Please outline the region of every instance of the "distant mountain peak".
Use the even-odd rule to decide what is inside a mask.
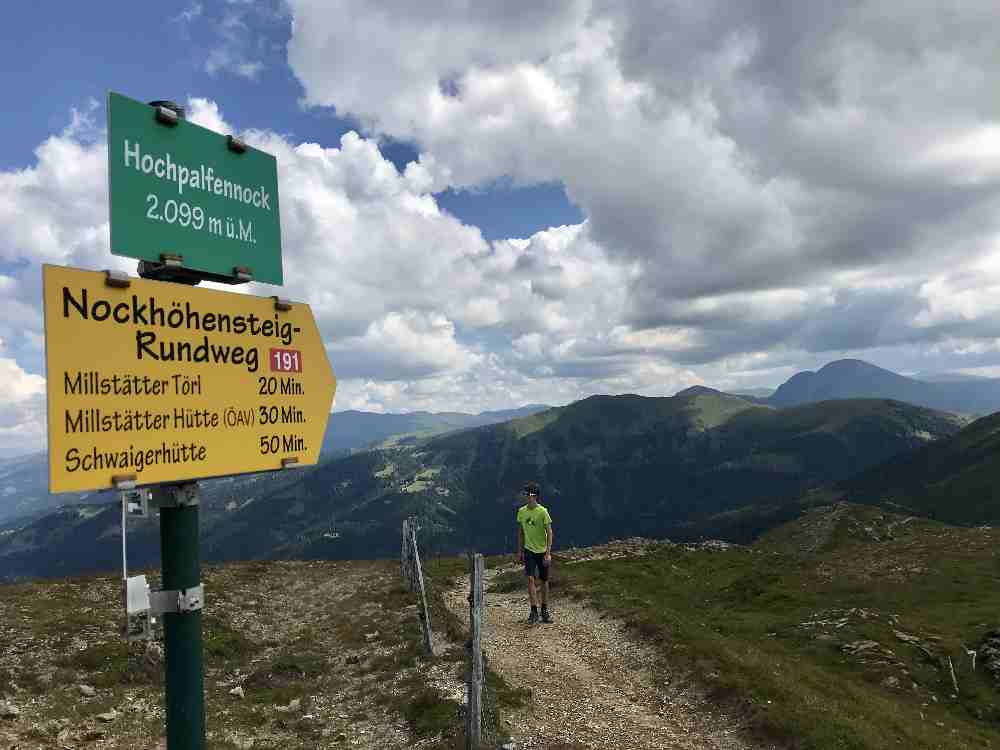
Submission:
[[[933,382],[905,376],[859,359],[840,359],[828,363],[816,371],[801,371],[789,378],[766,401],[770,406],[785,407],[821,401],[856,398],[886,398],[949,412],[968,414],[988,414],[1000,409],[1000,379],[963,380],[955,379]]]
[[[857,359],[842,359],[829,362],[819,369],[816,374],[835,374],[858,373],[864,372],[871,373],[881,373],[903,377],[895,373],[863,360]]]
[[[679,391],[675,395],[675,397],[691,397],[701,395],[712,395],[727,396],[731,395],[710,387],[701,385],[695,385]]]

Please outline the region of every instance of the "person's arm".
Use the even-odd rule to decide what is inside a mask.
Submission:
[[[545,554],[545,560],[551,560],[551,552],[553,545],[554,534],[552,526],[550,522],[546,527],[547,537],[547,542]]]
[[[520,524],[518,524],[517,535],[517,556],[519,561],[523,561],[523,555],[524,543],[523,530]]]

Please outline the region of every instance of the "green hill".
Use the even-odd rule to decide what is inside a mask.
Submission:
[[[847,503],[811,509],[797,521],[775,529],[749,547],[656,545],[647,556],[559,566],[559,594],[582,597],[630,623],[640,635],[659,646],[671,682],[690,678],[707,685],[716,702],[738,706],[747,724],[776,744],[805,750],[911,748],[915,750],[961,750],[999,746],[1000,736],[1000,661],[995,656],[1000,599],[995,551],[1000,541],[1000,530],[960,528]]]
[[[557,546],[585,545],[638,534],[691,540],[707,534],[745,540],[798,514],[801,493],[958,431],[962,421],[952,416],[896,402],[872,400],[832,402],[779,411],[706,389],[695,389],[670,398],[599,396],[501,424],[429,439],[414,439],[328,463],[244,509],[206,534],[206,554],[222,559],[237,557],[375,557],[395,554],[400,521],[410,515],[419,516],[424,540],[431,553],[510,550],[514,544],[512,516],[519,502],[517,494],[525,479],[534,478],[543,486],[543,500],[556,520]]]
[[[558,546],[587,545],[636,534],[687,540],[709,535],[744,542],[802,512],[798,499],[809,490],[848,477],[893,456],[957,432],[963,422],[955,416],[884,399],[835,401],[778,410],[706,388],[693,388],[671,397],[598,396],[510,421],[434,437],[408,437],[308,469],[222,485],[206,493],[202,518],[202,551],[205,559],[368,559],[396,555],[401,519],[418,515],[429,554],[477,550],[490,553],[514,548],[513,519],[521,486],[529,478],[541,483],[544,502],[555,519]],[[0,576],[63,575],[79,569],[107,569],[115,565],[117,516],[113,508],[95,516],[70,510],[0,534]],[[156,560],[155,520],[130,535],[130,555],[140,564]]]
[[[991,524],[1000,521],[1000,412],[977,420],[950,438],[933,443],[915,452],[897,456],[883,465],[840,483],[836,489],[844,497],[853,501],[902,508],[912,512],[957,524]]]

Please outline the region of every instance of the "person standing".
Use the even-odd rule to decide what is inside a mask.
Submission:
[[[517,511],[518,561],[524,563],[531,609],[528,620],[529,624],[552,622],[547,605],[549,572],[551,564],[551,552],[553,540],[552,519],[547,509],[539,503],[540,494],[538,483],[528,482],[523,489],[523,496],[527,502]],[[539,617],[539,601],[541,605],[541,616]]]

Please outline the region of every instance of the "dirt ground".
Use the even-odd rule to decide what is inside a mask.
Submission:
[[[213,750],[300,748],[411,748],[414,740],[400,709],[405,681],[424,677],[405,657],[410,645],[400,634],[417,616],[409,597],[399,594],[398,562],[266,562],[213,566],[205,570],[205,677],[207,746]],[[120,579],[108,576],[7,586],[0,588],[0,702],[16,708],[18,715],[0,719],[0,749],[82,748],[151,749],[165,747],[162,648],[157,642],[127,646],[120,635]],[[242,687],[241,697],[229,692]]]
[[[740,737],[740,727],[706,700],[697,685],[669,672],[651,648],[637,642],[615,618],[604,616],[582,602],[558,598],[549,600],[554,624],[527,625],[528,605],[526,588],[513,593],[490,593],[490,581],[504,571],[520,569],[512,563],[487,571],[482,647],[490,663],[512,686],[530,689],[532,697],[527,706],[508,716],[517,748],[541,750],[750,750],[759,747]],[[448,593],[448,607],[467,624],[468,620],[468,583],[463,581]]]

